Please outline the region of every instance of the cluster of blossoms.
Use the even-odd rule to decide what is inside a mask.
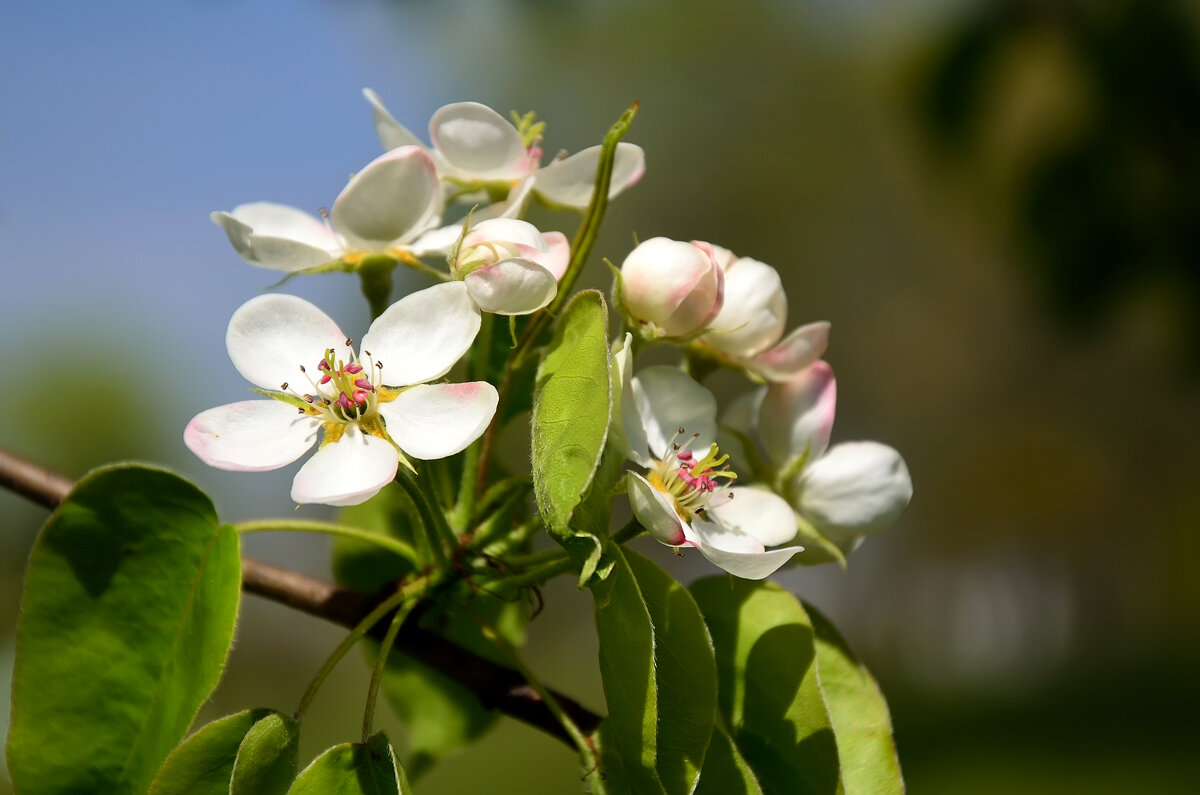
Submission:
[[[263,397],[201,412],[186,426],[185,443],[212,466],[250,472],[289,465],[319,441],[318,451],[295,475],[291,494],[296,503],[357,504],[375,495],[413,461],[445,458],[464,451],[496,421],[498,390],[485,379],[452,384],[442,381],[475,343],[484,313],[512,316],[536,314],[553,302],[572,256],[566,237],[518,219],[533,198],[553,207],[584,210],[593,198],[600,146],[543,164],[542,125],[527,114],[511,123],[483,104],[457,103],[440,108],[430,121],[430,146],[400,125],[368,89],[378,136],[386,151],[353,176],[321,219],[293,207],[259,202],[212,214],[240,256],[251,264],[292,273],[360,271],[367,291],[369,273],[403,264],[433,276],[439,283],[391,303],[372,300],[377,316],[357,346],[313,304],[281,293],[256,297],[235,311],[227,332],[227,349],[235,366]],[[913,493],[905,464],[895,449],[869,441],[829,446],[836,384],[824,360],[830,324],[810,323],[785,334],[788,302],[775,269],[708,243],[656,238],[639,244],[622,263],[614,295],[627,330],[612,345],[612,363],[619,380],[610,436],[632,466],[625,483],[635,517],[657,540],[674,547],[695,547],[707,560],[740,577],[762,579],[786,563],[840,559],[865,536],[893,524]],[[740,370],[759,386],[719,415],[716,398],[692,376],[719,366]],[[608,196],[613,198],[642,177],[643,150],[624,142],[616,147]],[[653,366],[634,371],[635,352],[653,343],[680,347],[687,367]],[[447,209],[463,205],[462,218],[446,224]]]

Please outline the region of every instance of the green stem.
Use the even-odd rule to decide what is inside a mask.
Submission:
[[[372,673],[372,677],[369,685],[362,732],[362,741],[365,745],[370,737],[378,694],[386,661],[391,651],[400,628],[416,603],[415,600],[400,605],[381,643]]]
[[[377,318],[389,307],[390,294],[392,289],[392,272],[397,262],[390,257],[381,257],[370,257],[361,263],[358,269],[362,291],[367,300],[370,309],[372,321]]]
[[[272,519],[242,522],[232,525],[241,534],[263,532],[301,532],[323,534],[344,537],[367,542],[392,551],[419,566],[420,562],[415,549],[410,545],[398,539],[357,528],[333,523],[303,520]]]
[[[515,568],[527,568],[539,566],[545,563],[557,561],[568,556],[566,550],[559,548],[554,548],[535,553],[504,558],[504,563]]]
[[[447,549],[457,546],[457,539],[447,523],[445,516],[436,506],[432,505],[426,492],[416,480],[416,476],[406,469],[402,467],[397,474],[396,480],[411,498],[420,515],[422,527],[437,569],[441,572],[449,572],[450,566]]]
[[[337,664],[354,645],[365,636],[376,623],[399,605],[418,596],[428,588],[431,581],[428,577],[422,577],[403,587],[372,610],[363,620],[359,622],[328,658],[303,695],[294,715],[296,722],[301,720],[316,693]]]
[[[617,544],[622,544],[637,537],[646,531],[635,518],[630,518],[627,523],[610,536],[610,541]]]

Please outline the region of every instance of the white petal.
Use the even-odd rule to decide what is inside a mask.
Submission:
[[[448,256],[461,235],[463,224],[460,222],[440,227],[429,231],[421,235],[411,243],[404,247],[408,252],[417,257]]]
[[[331,230],[307,214],[289,207],[264,203],[236,207],[233,213],[214,212],[209,217],[224,230],[238,254],[248,263],[273,269],[292,272],[318,266],[340,257],[340,246]],[[269,218],[270,212],[260,212],[264,207],[282,211],[281,217]]]
[[[644,527],[661,543],[671,546],[680,546],[688,543],[685,532],[686,525],[676,512],[671,499],[654,487],[643,476],[630,472],[628,476],[628,494],[632,510],[639,523]]]
[[[557,291],[557,281],[549,270],[534,262],[522,259],[508,259],[492,265],[478,268],[467,275],[464,281],[472,298],[483,311],[504,315],[522,315],[534,312],[550,303]]]
[[[769,265],[750,258],[740,258],[725,266],[724,300],[721,309],[709,324],[710,333],[705,335],[704,340],[717,350],[736,356],[753,356],[779,340],[786,326],[787,312],[787,301],[778,272]]]
[[[469,382],[456,384],[419,385],[403,391],[394,401],[379,404],[378,410],[385,420],[389,435],[405,453],[424,460],[440,459],[459,452],[480,437],[491,421],[498,403],[498,393],[491,384],[484,382]]]
[[[523,175],[528,169],[528,155],[524,143],[515,127],[501,115],[485,105],[473,102],[462,102],[443,106],[433,116],[430,122],[430,134],[434,145],[450,167],[454,176],[472,179],[512,179]]]
[[[825,361],[818,361],[788,381],[770,384],[758,412],[758,436],[765,446],[772,461],[781,468],[808,449],[809,461],[815,461],[827,448],[834,420],[836,403],[836,382],[831,367]]]
[[[835,445],[823,456],[807,467],[800,480],[799,512],[837,543],[845,542],[850,536],[874,533],[893,525],[909,502],[913,492],[910,475],[900,454],[891,447],[875,442],[854,442]]]
[[[352,178],[335,201],[331,213],[331,220],[336,230],[342,234],[350,245],[365,251],[378,251],[410,241],[435,224],[440,216],[441,203],[438,179],[432,159],[422,148],[410,146],[391,150],[373,161]]]
[[[404,146],[422,146],[421,141],[393,118],[375,92],[369,88],[363,88],[363,95],[372,106],[373,120],[377,135],[383,148],[389,150]]]
[[[806,325],[796,329],[777,345],[747,362],[746,366],[770,381],[786,381],[823,356],[827,348],[830,324],[823,321]]]
[[[716,437],[716,401],[712,394],[680,369],[668,366],[656,366],[643,369],[632,380],[633,398],[646,433],[649,452],[655,457],[661,459],[682,426],[686,434],[677,440],[681,444],[690,440],[693,434],[700,434],[691,444],[691,448],[699,453],[706,450]]]
[[[570,256],[570,245],[565,235],[559,231],[544,232],[543,237],[547,244],[549,249],[545,255],[537,258],[538,262],[549,270],[554,276],[556,281],[560,281],[565,273],[569,264]]]
[[[709,508],[707,512],[716,522],[753,538],[759,545],[774,546],[792,541],[797,536],[797,521],[792,507],[783,499],[767,489],[753,486],[733,487],[729,492],[733,498]],[[723,543],[717,545],[723,548],[731,548]]]
[[[619,415],[623,434],[617,432],[611,436],[620,447],[625,457],[645,467],[649,467],[653,462],[648,453],[648,443],[643,422],[633,395],[632,386],[633,355],[632,350],[632,334],[627,331],[623,337],[612,344],[612,356],[614,399],[613,414],[614,422]]]
[[[227,350],[234,365],[247,380],[264,389],[279,390],[284,382],[293,383],[296,392],[305,393],[309,381],[300,370],[301,365],[306,368],[310,377],[316,378],[316,368],[328,348],[334,349],[336,357],[350,361],[353,351],[345,345],[346,338],[335,322],[314,305],[300,298],[284,294],[264,294],[249,300],[236,311],[230,321],[226,337]]]
[[[803,551],[803,547],[795,546],[773,549],[757,553],[724,550],[709,544],[700,543],[699,549],[706,559],[731,574],[740,578],[758,580],[769,576],[790,560],[792,556]]]
[[[394,447],[387,441],[361,432],[356,426],[348,426],[340,440],[322,446],[297,473],[293,482],[291,497],[298,503],[317,503],[336,506],[344,506],[360,504],[374,495],[394,478],[398,465],[398,456]]]
[[[547,251],[548,247],[542,235],[534,225],[522,220],[507,218],[493,218],[475,224],[466,235],[463,242],[463,248],[471,247],[490,242],[512,243],[529,247],[541,252]]]
[[[311,417],[299,415],[295,407],[276,400],[250,400],[213,408],[199,414],[189,422],[184,432],[185,445],[208,465],[225,470],[246,471],[262,471],[276,469],[294,461],[310,448],[316,440],[319,423]]]
[[[390,386],[406,386],[429,381],[443,376],[470,347],[481,325],[479,310],[469,294],[465,284],[456,281],[436,285],[411,294],[394,303],[375,320],[362,340],[360,350],[369,351],[376,362],[383,361],[381,373],[383,383]]]
[[[534,190],[550,203],[580,210],[587,208],[594,190],[596,174],[602,147],[593,146],[562,160],[550,164],[537,172]],[[608,198],[613,198],[638,181],[644,173],[645,167],[644,152],[639,146],[623,142],[618,144],[615,156]]]

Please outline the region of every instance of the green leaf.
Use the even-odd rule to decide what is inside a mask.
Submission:
[[[32,552],[26,574],[13,680],[12,721],[8,742],[8,761],[15,789],[24,793],[80,792],[145,793],[163,760],[181,739],[218,680],[231,643],[241,587],[239,539],[233,528],[220,526],[210,499],[192,484],[165,470],[125,464],[99,469],[82,478],[44,526]]]
[[[762,795],[763,791],[754,774],[726,732],[719,726],[714,726],[712,739],[704,759],[704,763],[695,795]]]
[[[561,541],[571,536],[569,523],[582,498],[587,492],[600,461],[607,436],[612,403],[609,349],[607,339],[607,310],[600,292],[591,290],[580,292],[564,310],[538,371],[532,417],[532,472],[537,505],[544,522],[554,536]]]
[[[804,604],[815,631],[818,674],[834,729],[842,770],[842,781],[846,795],[888,795],[892,793],[903,793],[905,789],[893,738],[891,720],[886,702],[875,680],[850,650],[829,620],[811,606]]]
[[[228,791],[230,795],[282,795],[287,792],[292,781],[296,776],[298,761],[299,725],[289,716],[273,712],[261,719],[249,730],[239,748]]]
[[[382,731],[370,738],[367,744],[348,743],[332,747],[315,759],[296,779],[289,791],[289,795],[410,795],[412,791],[403,769],[396,760],[394,750]]]
[[[808,615],[795,597],[774,583],[725,576],[701,579],[690,587],[706,620],[715,646],[720,685],[719,707],[735,745],[755,773],[764,793],[836,793],[840,785],[837,749],[832,726],[818,679],[814,635]]]
[[[627,777],[635,792],[690,793],[695,786],[712,733],[716,705],[717,675],[712,643],[698,608],[688,591],[650,560],[633,551],[611,546],[607,553],[618,563],[612,577],[595,587],[597,628],[600,641],[600,666],[609,712],[608,722]]]
[[[231,777],[241,743],[254,724],[272,712],[266,708],[243,711],[209,723],[194,733],[171,753],[161,767],[149,790],[149,795],[229,795]]]

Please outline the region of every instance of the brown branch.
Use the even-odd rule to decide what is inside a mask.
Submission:
[[[457,681],[473,693],[482,705],[522,721],[574,747],[572,740],[532,687],[520,674],[483,658],[410,621],[402,628],[396,644],[405,653]],[[249,558],[243,558],[243,590],[346,627],[353,627],[379,603],[380,598],[344,588],[325,581]],[[74,486],[70,480],[10,453],[0,449],[0,486],[21,495],[46,508],[54,510]],[[550,691],[563,710],[586,735],[592,733],[603,718],[565,695]],[[374,629],[381,635],[388,622],[382,620]]]

